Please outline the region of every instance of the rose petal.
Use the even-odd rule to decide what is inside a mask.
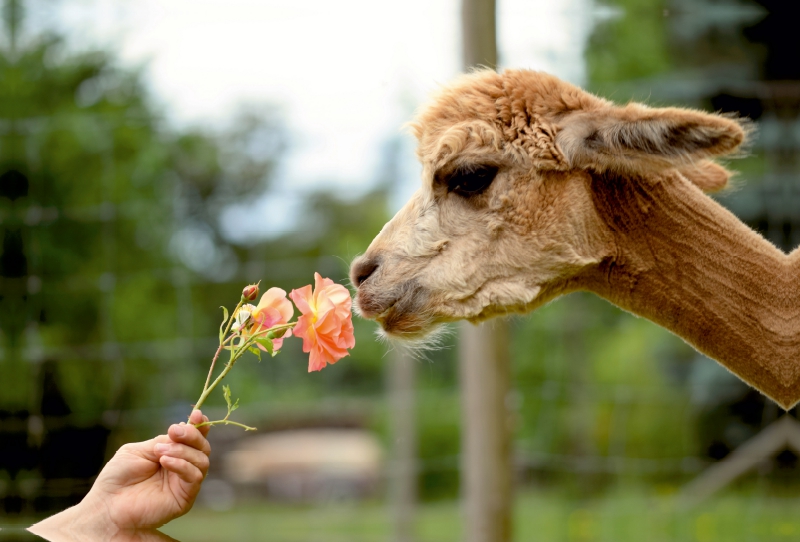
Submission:
[[[312,308],[313,298],[311,285],[307,285],[299,289],[292,290],[289,296],[300,311],[304,315],[315,311]]]
[[[258,305],[258,309],[262,309],[268,307],[276,309],[280,313],[281,317],[280,323],[287,323],[293,317],[294,311],[292,304],[286,297],[287,295],[285,291],[279,288],[273,287],[268,290],[262,297]]]

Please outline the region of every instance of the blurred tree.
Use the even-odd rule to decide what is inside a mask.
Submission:
[[[177,182],[174,213],[176,236],[173,240],[174,249],[180,260],[191,269],[208,279],[217,281],[231,278],[239,263],[239,256],[232,248],[223,226],[222,214],[232,206],[246,204],[257,194],[263,194],[268,188],[277,164],[277,158],[285,150],[286,134],[276,109],[263,106],[249,105],[240,107],[228,122],[226,128],[213,130],[194,128],[175,135],[169,147],[169,164]]]
[[[714,196],[747,223],[786,252],[794,248],[800,238],[800,193],[797,189],[798,139],[795,128],[800,110],[798,97],[797,64],[788,60],[796,48],[787,28],[793,22],[790,3],[763,1],[668,0],[652,2],[637,0],[614,0],[615,16],[599,24],[586,51],[592,89],[620,103],[632,99],[658,105],[674,104],[738,114],[760,122],[747,157],[730,165],[742,175],[733,181],[735,188]],[[597,375],[604,375],[598,388],[598,430],[594,434],[601,452],[608,444],[608,455],[677,457],[681,455],[720,459],[776,417],[778,408],[712,362],[662,330],[630,325],[638,329],[612,350],[607,349],[612,337],[591,336],[590,358]],[[689,459],[684,465],[674,464],[675,474],[698,467]],[[625,322],[612,311],[603,312],[605,322]],[[635,351],[637,368],[625,364]],[[647,396],[660,398],[651,405],[639,405],[639,401],[649,402]],[[532,442],[541,441],[542,435],[529,435]],[[614,381],[618,389],[603,389]],[[529,368],[525,377],[534,377]],[[624,440],[614,436],[624,432]]]
[[[174,131],[163,126],[137,72],[120,68],[108,52],[72,53],[62,37],[45,32],[31,33],[25,23],[25,2],[5,0],[2,13],[5,37],[0,44],[0,232],[3,242],[0,257],[0,324],[3,353],[0,363],[0,478],[6,512],[59,507],[78,499],[102,463],[108,433],[120,419],[111,413],[168,404],[182,375],[193,375],[197,363],[189,348],[193,335],[208,328],[194,329],[191,320],[191,282],[199,277],[172,255],[202,252],[204,247],[235,270],[238,256],[221,234],[220,210],[264,192],[285,138],[274,110],[244,110],[226,131]],[[180,251],[187,238],[174,235],[188,228],[208,233],[209,243]],[[52,478],[80,480],[58,498],[49,498]],[[21,499],[20,482],[29,477],[40,490],[38,498]],[[195,270],[207,275],[210,266]],[[77,455],[69,461],[69,446]]]
[[[613,12],[609,21],[599,24],[592,35],[586,52],[589,80],[594,84],[647,77],[669,70],[671,61],[665,36],[666,30],[663,23],[666,6],[664,0],[617,0],[611,4],[623,13]]]

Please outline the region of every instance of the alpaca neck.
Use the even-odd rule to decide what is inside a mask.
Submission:
[[[792,405],[800,387],[800,328],[796,288],[792,288],[786,256],[681,176],[674,173],[646,179],[634,179],[607,175],[594,177],[592,193],[601,219],[614,239],[614,253],[583,279],[581,285],[623,308],[665,327],[685,340],[701,352],[718,361],[786,408]]]

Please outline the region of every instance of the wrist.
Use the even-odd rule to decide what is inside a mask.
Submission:
[[[94,499],[90,492],[79,504],[45,519],[30,527],[29,531],[50,541],[94,539],[100,540],[109,539],[119,530],[108,514],[105,504]]]

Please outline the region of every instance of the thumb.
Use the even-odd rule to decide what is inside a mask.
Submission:
[[[117,453],[117,455],[133,455],[157,463],[159,462],[159,454],[156,453],[155,448],[155,444],[166,443],[170,443],[171,439],[166,435],[160,435],[152,439],[146,441],[134,443],[129,443],[122,446]]]
[[[209,421],[208,417],[202,414],[200,410],[194,409],[190,415],[189,419],[189,423],[196,425],[205,422]],[[197,428],[205,438],[206,437],[211,427],[207,425]]]

